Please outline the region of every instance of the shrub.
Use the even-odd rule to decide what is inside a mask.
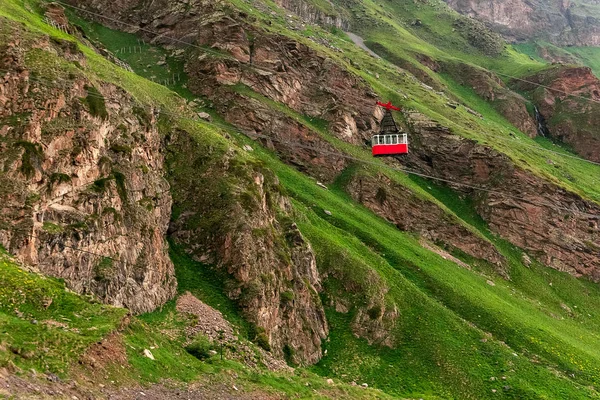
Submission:
[[[22,147],[24,151],[22,157],[21,172],[29,178],[33,176],[35,172],[36,168],[41,162],[43,158],[43,152],[40,144],[23,141],[19,141],[15,143],[15,147]]]
[[[90,114],[97,117],[104,119],[108,119],[108,113],[106,107],[104,98],[100,92],[96,88],[92,86],[87,86],[87,96],[84,100],[88,107]]]
[[[290,290],[288,291],[283,292],[280,294],[280,298],[283,303],[291,303],[294,299],[294,293]]]
[[[368,310],[367,313],[370,318],[370,319],[374,320],[380,318],[383,314],[383,310],[381,306],[382,305],[376,305]]]
[[[214,349],[213,345],[207,337],[200,335],[194,339],[194,341],[187,346],[185,348],[188,353],[200,360],[204,360],[210,358],[211,354],[209,353]]]
[[[265,332],[264,331],[259,333],[258,333],[255,339],[255,340],[257,344],[258,345],[265,350],[270,352],[271,350],[271,345],[270,347],[269,339]]]
[[[67,183],[71,181],[71,177],[69,175],[62,173],[53,173],[50,177],[50,183],[52,184],[56,184]]]
[[[287,344],[283,347],[284,358],[287,364],[292,365],[294,365],[294,357],[295,353],[294,349]]]

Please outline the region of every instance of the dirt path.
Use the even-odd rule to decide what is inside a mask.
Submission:
[[[376,58],[382,58],[370,49],[364,44],[364,39],[361,37],[355,34],[350,32],[346,32],[346,33],[355,44],[366,51],[371,55]]]

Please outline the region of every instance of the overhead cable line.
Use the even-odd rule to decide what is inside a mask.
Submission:
[[[181,120],[185,120],[202,124],[216,126],[223,129],[241,134],[251,139],[260,138],[283,144],[292,147],[301,148],[313,151],[319,153],[346,159],[353,161],[401,172],[411,175],[417,176],[459,186],[492,194],[501,195],[534,205],[540,206],[544,206],[558,210],[566,211],[572,214],[577,214],[592,218],[600,218],[600,215],[594,214],[559,206],[549,203],[532,202],[525,199],[521,196],[514,195],[501,191],[474,185],[432,175],[404,168],[394,167],[382,162],[371,161],[338,152],[334,152],[312,146],[305,145],[297,142],[283,140],[270,136],[246,132],[236,127],[219,123],[196,119],[170,112],[161,110],[160,114],[172,117]],[[88,95],[93,96],[93,94]]]
[[[253,65],[245,63],[230,55],[204,47],[198,45],[192,42],[179,39],[159,33],[159,32],[114,18],[92,11],[60,1],[55,2],[69,8],[100,18],[147,33],[154,35],[158,38],[163,38],[170,41],[186,45],[216,56],[238,62],[242,66],[259,71],[277,73],[277,71],[267,68],[259,68]],[[515,142],[523,146],[536,149],[557,155],[589,163],[600,166],[600,162],[597,162],[574,155],[553,150],[531,144],[521,142],[517,139],[504,138],[495,136],[493,139],[511,143]],[[500,75],[521,81],[551,90],[559,92],[585,100],[600,103],[600,102],[586,97],[575,95],[571,95],[564,91],[503,73],[491,71]],[[466,129],[455,122],[448,119],[450,123],[462,130]]]

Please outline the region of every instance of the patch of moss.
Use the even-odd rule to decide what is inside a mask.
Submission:
[[[118,171],[113,171],[113,173],[112,174],[115,180],[117,187],[117,191],[122,201],[125,202],[127,201],[127,192],[125,182],[126,179],[124,174]]]
[[[44,222],[42,228],[45,232],[52,234],[56,234],[61,233],[65,230],[62,226],[49,222]]]
[[[108,119],[108,113],[106,107],[105,100],[102,94],[95,87],[91,86],[86,86],[87,95],[84,101],[87,106],[89,111],[91,115],[104,119]]]
[[[39,166],[43,159],[43,153],[41,145],[38,143],[34,143],[26,141],[18,141],[13,145],[16,147],[20,147],[23,149],[22,160],[20,170],[25,176],[29,178],[33,176],[36,170]]]
[[[110,149],[116,153],[131,154],[132,152],[132,148],[129,146],[124,144],[118,143],[112,143]]]
[[[271,347],[269,341],[269,339],[264,330],[260,332],[256,336],[255,340],[256,344],[262,348],[266,351],[271,351]]]
[[[99,282],[102,281],[106,281],[110,279],[114,270],[114,259],[107,257],[103,257],[98,264],[94,267],[94,280]]]
[[[143,106],[134,106],[132,110],[134,115],[135,115],[142,126],[146,127],[150,126],[152,122],[152,118],[151,116],[146,110]]]
[[[50,177],[50,182],[52,185],[56,184],[67,183],[71,181],[71,177],[69,175],[62,173],[53,173]]]
[[[188,353],[200,360],[205,360],[211,357],[211,351],[214,350],[214,346],[211,342],[206,336],[202,335],[198,335],[193,342],[186,346],[185,349]]]
[[[291,304],[293,301],[295,297],[293,291],[285,291],[280,294],[280,299],[283,304]]]

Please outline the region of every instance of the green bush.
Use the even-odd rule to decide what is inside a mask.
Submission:
[[[258,345],[262,348],[267,351],[271,351],[271,347],[269,341],[269,339],[265,332],[262,332],[257,335],[255,340],[257,344]]]
[[[201,360],[205,360],[211,357],[210,351],[214,349],[214,347],[210,340],[204,336],[200,335],[191,343],[185,347],[186,351],[193,356]]]
[[[108,119],[108,113],[106,107],[104,98],[100,92],[96,88],[92,86],[87,86],[87,96],[84,100],[88,107],[90,114],[97,117],[104,119]]]
[[[50,180],[51,184],[62,183],[67,183],[71,181],[71,177],[69,175],[62,173],[54,173],[50,176]]]
[[[288,291],[282,292],[280,295],[281,302],[286,303],[291,303],[294,299],[294,293],[290,290]]]

